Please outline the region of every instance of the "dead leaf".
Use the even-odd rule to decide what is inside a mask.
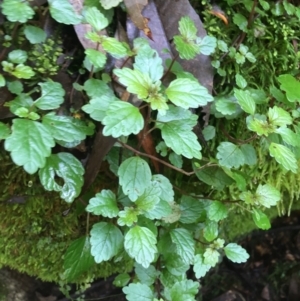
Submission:
[[[126,7],[128,15],[137,28],[143,31],[148,38],[153,39],[152,36],[151,30],[148,26],[148,19],[142,15],[143,8],[148,4],[148,0],[124,0],[124,3]]]

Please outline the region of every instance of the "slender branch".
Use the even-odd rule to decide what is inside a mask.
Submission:
[[[161,79],[161,82],[163,82],[163,81],[169,73],[173,66],[173,65],[179,56],[179,53],[177,53],[175,57],[173,59],[169,67]]]
[[[227,138],[233,142],[235,142],[239,144],[244,144],[256,139],[257,138],[257,134],[255,134],[251,137],[245,140],[238,139],[233,137],[228,134],[228,132],[221,128],[220,128],[222,132]]]

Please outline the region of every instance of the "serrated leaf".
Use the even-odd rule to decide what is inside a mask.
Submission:
[[[17,49],[18,50],[14,50],[10,52],[9,51],[8,57],[10,62],[17,64],[22,64],[26,62],[27,58],[27,53],[26,51]]]
[[[219,221],[227,217],[228,213],[228,209],[227,208],[223,203],[218,201],[215,201],[211,203],[208,210],[208,217],[210,220],[218,222]]]
[[[241,74],[237,73],[235,76],[236,83],[239,88],[242,89],[246,88],[247,84],[247,82],[243,76]]]
[[[268,113],[269,122],[274,125],[279,126],[284,126],[292,124],[293,120],[289,113],[280,107],[275,106],[271,108],[269,108]]]
[[[132,202],[136,201],[138,197],[142,195],[147,187],[151,184],[151,171],[148,163],[144,160],[138,157],[134,157],[124,160],[118,169],[119,182],[122,187],[124,194],[128,196]]]
[[[207,265],[211,265],[209,266],[213,267],[219,262],[220,254],[218,251],[212,248],[207,248],[204,253],[203,255],[204,259],[204,264]]]
[[[23,79],[29,79],[35,75],[35,73],[31,67],[23,65],[24,64],[17,64],[19,65],[15,66],[14,70],[10,72],[13,75],[18,78]]]
[[[138,51],[138,53],[135,58],[134,69],[139,71],[144,74],[144,73],[148,74],[152,82],[154,82],[158,81],[162,78],[163,74],[163,69],[162,60],[158,54],[155,50],[149,47],[143,47],[142,49]]]
[[[281,89],[286,92],[286,96],[288,100],[288,101],[292,102],[299,101],[300,99],[300,82],[295,79],[292,75],[288,74],[283,74],[278,77],[278,81],[279,81],[281,85],[280,86]]]
[[[62,199],[69,203],[71,202],[80,194],[84,179],[83,180],[84,169],[80,161],[71,154],[62,152],[57,154],[53,154],[47,158],[46,163],[39,171],[39,177],[42,184],[46,190],[51,191],[59,191]],[[55,181],[56,177],[61,177],[64,181],[63,187]]]
[[[5,139],[10,135],[10,129],[7,124],[5,124],[1,122],[0,123],[0,140]]]
[[[158,274],[154,266],[152,265],[151,264],[148,268],[144,268],[141,264],[135,263],[135,273],[142,284],[145,284],[149,286],[153,284]]]
[[[193,21],[190,17],[186,16],[182,16],[178,24],[179,25],[179,29],[178,27],[180,33],[184,38],[188,40],[192,40],[196,39],[197,29]]]
[[[188,110],[184,110],[178,107],[170,106],[170,108],[167,112],[167,114],[163,116],[160,114],[158,114],[156,126],[161,129],[162,136],[167,146],[171,148],[176,154],[184,156],[190,159],[194,157],[200,159],[201,157],[201,147],[197,139],[197,137],[192,131],[193,127],[196,123],[197,116],[192,114]]]
[[[208,219],[205,223],[204,232],[203,230],[203,235],[206,240],[210,242],[217,238],[218,234],[219,234],[218,227],[218,223],[214,221],[209,221]]]
[[[12,127],[12,134],[6,138],[5,143],[5,149],[11,152],[11,156],[14,163],[20,166],[23,166],[25,170],[30,174],[35,173],[38,169],[43,167],[46,163],[46,159],[51,153],[51,149],[55,144],[53,139],[50,133],[47,128],[40,123],[35,121],[22,119],[14,119]]]
[[[88,59],[94,67],[99,68],[103,68],[106,62],[106,55],[99,51],[94,49],[87,49],[86,48],[85,53]]]
[[[152,82],[148,74],[143,74],[141,71],[137,70],[132,70],[128,68],[123,68],[121,69],[114,69],[113,73],[119,77],[119,79],[120,83],[126,86],[128,92],[135,94],[141,99],[146,99],[149,95],[150,90],[152,83]]]
[[[156,203],[152,209],[145,212],[143,212],[143,215],[148,218],[153,220],[154,219],[162,219],[167,217],[172,213],[172,209],[170,203],[166,201],[162,200],[160,200],[157,204]]]
[[[258,118],[252,118],[252,116],[248,116],[250,117],[249,122],[247,125],[250,130],[255,132],[260,136],[265,135],[263,136],[267,136],[272,133],[275,132],[276,128],[276,126],[268,123],[266,120],[256,119]]]
[[[90,242],[88,237],[82,237],[77,239],[71,243],[66,252],[64,256],[64,278],[67,281],[72,282],[76,281],[78,276],[87,271],[95,264],[94,259],[91,254],[91,247]]]
[[[196,278],[201,278],[205,276],[207,272],[211,269],[211,265],[207,264],[204,263],[204,260],[202,255],[200,254],[196,254],[194,260],[193,270],[195,273]]]
[[[39,98],[34,102],[35,106],[42,110],[50,110],[59,108],[60,105],[64,102],[64,98],[65,92],[61,84],[57,82],[48,81],[48,82],[38,84],[41,86],[41,92],[42,94],[40,98]]]
[[[80,23],[82,19],[82,17],[75,12],[75,10],[71,4],[68,0],[48,0],[50,12],[52,17],[59,23],[65,24],[68,25],[75,25]]]
[[[279,191],[274,187],[268,184],[264,184],[266,185],[259,185],[256,191],[255,198],[256,196],[256,201],[267,208],[270,208],[271,206],[275,206],[280,199],[281,199],[281,195]]]
[[[112,56],[118,59],[122,58],[128,55],[128,51],[126,47],[123,44],[123,43],[114,38],[110,37],[105,37],[101,44],[104,50],[107,52]]]
[[[200,48],[198,44],[197,44],[195,40],[188,40],[181,36],[176,35],[175,37],[174,35],[174,43],[181,59],[191,60],[192,59],[200,52]]]
[[[144,121],[143,117],[138,108],[127,102],[121,101],[113,101],[109,106],[106,112],[106,116],[104,118],[102,122],[104,126],[103,133],[106,136],[111,136],[115,138],[122,136],[127,136],[131,134],[137,134],[143,129],[144,125]],[[118,112],[118,114],[115,113]]]
[[[152,291],[148,285],[139,283],[132,283],[122,289],[123,291],[126,295],[126,299],[129,301],[153,301],[154,295]]]
[[[131,276],[127,273],[124,273],[117,275],[113,282],[113,285],[117,287],[122,287],[126,286],[131,279]]]
[[[250,165],[255,165],[257,162],[257,158],[255,149],[252,145],[248,144],[243,144],[240,148],[244,156],[244,164]]]
[[[186,109],[191,108],[196,108],[200,106],[205,106],[209,102],[213,101],[213,97],[209,94],[206,88],[202,86],[198,83],[190,79],[184,78],[180,78],[171,82],[165,92],[167,96],[171,102],[178,106]]]
[[[148,228],[137,226],[135,226],[126,233],[124,242],[124,246],[126,251],[130,257],[135,259],[136,262],[141,264],[145,268],[149,268],[150,264],[154,259],[157,252],[156,242],[157,244],[156,236]]]
[[[112,191],[108,190],[103,190],[99,193],[97,193],[95,197],[90,199],[89,202],[88,206],[86,207],[86,211],[92,213],[96,215],[103,215],[101,216],[112,218],[118,216],[119,210],[117,203],[115,194]]]
[[[159,203],[160,199],[161,190],[153,185],[147,187],[142,195],[138,197],[138,198],[135,202],[136,205],[139,210],[146,212],[153,209],[155,206],[155,205]]]
[[[123,235],[119,228],[112,224],[105,222],[101,222],[93,225],[90,233],[91,235],[90,241],[91,245],[91,253],[94,257],[96,263],[100,263],[100,262],[109,260],[118,253],[122,246],[123,242]]]
[[[290,129],[285,126],[281,126],[283,127],[277,128],[275,132],[280,135],[283,141],[288,144],[294,146],[299,146],[299,136],[294,132]]]
[[[228,168],[232,168],[233,167],[238,168],[245,163],[245,161],[243,153],[238,146],[230,142],[221,142],[217,149],[218,151],[216,157],[219,161],[220,165],[224,166]]]
[[[183,228],[178,228],[177,229],[173,229],[170,233],[172,242],[177,245],[176,246],[176,251],[178,255],[182,258],[184,262],[191,264],[193,263],[194,256],[195,250],[195,243],[190,231],[187,230]]]
[[[34,102],[33,101],[31,97],[26,94],[22,93],[21,94],[16,97],[16,98],[11,101],[7,103],[6,103],[9,107],[11,112],[14,114],[15,114],[18,109],[22,107],[24,107],[28,109],[28,110],[32,107]]]
[[[256,105],[254,100],[248,92],[249,91],[237,90],[239,89],[234,89],[234,94],[237,100],[241,107],[245,112],[249,114],[254,115],[256,107]]]
[[[271,228],[271,224],[269,219],[267,215],[260,210],[255,208],[253,208],[252,218],[255,223],[257,227],[263,230],[267,230]]]
[[[182,196],[180,204],[181,215],[179,220],[181,223],[188,224],[194,223],[205,216],[205,208],[203,204],[198,200],[194,198],[186,196]]]
[[[160,190],[160,198],[165,201],[170,202],[174,201],[174,192],[173,187],[169,179],[165,177],[165,176],[161,174],[156,174],[158,175],[153,175],[151,180],[152,180],[153,185],[159,188]]]
[[[297,161],[295,155],[290,149],[283,145],[272,142],[270,145],[269,150],[271,156],[274,157],[277,162],[283,166],[286,170],[290,170],[294,173],[297,173]]]
[[[45,42],[47,36],[44,30],[38,27],[30,25],[26,25],[24,29],[24,33],[26,38],[28,39],[31,44],[36,44]]]
[[[224,249],[224,251],[228,259],[232,261],[232,262],[239,263],[245,262],[249,257],[249,255],[245,249],[235,243],[229,243]]]
[[[136,208],[130,207],[125,207],[124,210],[123,210],[118,213],[119,217],[117,221],[118,225],[130,227],[131,226],[138,221],[138,216],[140,213]]]
[[[3,2],[1,6],[2,10],[2,12],[7,18],[10,22],[16,22],[25,23],[34,16],[35,13],[33,9],[32,9],[27,1],[25,2],[22,0],[3,0]]]
[[[202,130],[202,134],[203,134],[205,140],[207,141],[211,140],[215,137],[216,133],[216,128],[213,126],[209,125],[207,126]]]
[[[104,95],[110,98],[116,98],[113,91],[112,90],[104,81],[97,79],[92,78],[85,81],[84,85],[84,89],[89,97],[92,98],[98,98],[98,97],[102,98]]]
[[[106,95],[102,95],[98,97],[96,97],[91,99],[88,104],[84,105],[81,109],[85,112],[89,114],[92,119],[102,122],[106,114],[106,112],[109,107],[109,106],[113,101],[118,100],[117,98],[108,96]]]
[[[100,31],[108,26],[109,23],[107,18],[94,6],[95,7],[90,7],[86,8],[85,13],[85,18],[88,23],[97,31]]]
[[[222,98],[218,98],[215,103],[216,110],[222,114],[223,115],[233,115],[237,110],[237,104],[231,99],[220,97]]]
[[[63,141],[67,142],[80,141],[85,139],[87,135],[92,135],[94,132],[94,127],[86,125],[84,121],[75,118],[70,116],[65,116],[55,115],[55,113],[50,113],[43,116],[43,123],[51,133],[53,137],[57,140]]]
[[[195,297],[198,292],[199,288],[199,283],[191,280],[182,280],[184,281],[176,282],[172,287],[167,294],[169,294],[171,298],[170,300],[175,301],[191,301],[195,300]]]
[[[217,40],[215,37],[209,36],[206,35],[204,38],[197,38],[196,40],[197,44],[200,48],[200,53],[204,55],[210,55],[214,52],[217,45]]]

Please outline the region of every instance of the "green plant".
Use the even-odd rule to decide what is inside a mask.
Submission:
[[[195,280],[201,278],[225,256],[237,264],[246,261],[249,256],[244,248],[229,240],[222,227],[230,215],[249,213],[257,227],[268,230],[271,225],[266,209],[277,206],[281,211],[284,206],[282,194],[287,191],[292,200],[300,194],[296,190],[298,178],[299,141],[298,106],[300,82],[290,74],[275,75],[271,82],[274,86],[258,87],[241,68],[236,69],[234,75],[236,84],[230,93],[213,98],[191,73],[184,71],[176,61],[178,57],[189,60],[200,54],[211,55],[217,47],[226,49],[225,44],[211,36],[197,37],[197,29],[188,15],[179,20],[179,34],[173,38],[178,55],[164,65],[156,50],[151,48],[146,39],[138,38],[133,41],[133,46],[101,33],[109,24],[109,13],[105,10],[118,5],[120,1],[111,4],[101,1],[86,1],[82,15],[76,12],[67,0],[48,0],[50,13],[57,22],[67,24],[79,24],[84,19],[92,28],[85,36],[98,47],[86,49],[84,66],[89,72],[89,78],[75,86],[89,100],[80,109],[87,115],[80,120],[62,109],[65,92],[61,84],[48,78],[56,69],[44,74],[43,68],[50,62],[41,60],[42,67],[26,65],[40,50],[47,49],[49,41],[41,30],[25,25],[24,36],[33,46],[31,52],[20,49],[13,38],[11,44],[19,48],[5,51],[6,58],[2,63],[1,86],[5,86],[16,97],[6,103],[14,117],[10,122],[0,122],[0,136],[15,165],[23,168],[29,175],[14,171],[14,176],[21,174],[28,190],[33,184],[50,192],[50,198],[56,191],[67,204],[75,200],[88,201],[85,207],[68,217],[73,223],[65,229],[62,215],[56,217],[50,222],[54,231],[40,239],[35,251],[46,250],[50,254],[52,236],[58,242],[53,258],[65,250],[63,272],[59,275],[64,283],[89,281],[97,276],[95,263],[107,267],[105,275],[118,271],[114,284],[122,287],[129,301],[145,299],[154,300],[193,300],[199,289],[199,281],[188,279],[187,272],[192,265]],[[111,143],[105,159],[111,172],[108,180],[102,175],[94,182],[96,193],[93,189],[82,190],[85,170],[81,162],[69,151],[94,133],[102,135],[103,148]],[[3,0],[2,11],[9,21],[15,22],[17,17],[25,24],[35,13],[27,1]],[[252,63],[258,59],[256,52],[240,42],[239,47],[227,48],[235,66],[242,66],[247,60]],[[210,124],[203,129],[203,139],[201,143],[192,129],[197,125],[198,116],[193,109],[212,103]],[[38,236],[45,231],[43,218],[39,217],[26,231]],[[122,67],[105,74],[108,54],[117,60],[123,60]],[[41,201],[37,196],[30,200],[29,215],[39,208]],[[50,45],[53,50],[53,59],[61,52],[60,46]],[[33,259],[30,266],[31,273],[40,273]],[[17,242],[12,239],[4,239],[2,243],[12,246]],[[281,183],[282,176],[290,179],[289,183]],[[76,232],[73,227],[78,222],[81,226]],[[13,265],[12,261],[6,259],[3,264]],[[156,150],[166,159],[159,159]],[[5,224],[13,213],[9,211]],[[35,76],[34,70],[40,72],[40,76]],[[126,65],[131,58],[135,63]],[[63,152],[53,151],[55,146]],[[56,264],[62,268],[62,260]],[[167,75],[171,75],[172,80],[167,80]],[[25,271],[26,265],[20,268]]]

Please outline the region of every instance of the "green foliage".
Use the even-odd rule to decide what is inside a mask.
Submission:
[[[281,32],[276,28],[285,15],[275,11],[275,4],[260,0],[256,8],[258,17],[249,25],[249,4],[226,2],[233,21],[222,31],[213,16],[204,14],[209,33],[215,36],[198,37],[195,23],[187,15],[178,22],[179,34],[173,38],[179,58],[189,60],[200,54],[214,56],[213,64],[217,73],[214,90],[220,94],[215,99],[197,79],[178,64],[176,58],[166,63],[146,39],[138,38],[133,41],[133,47],[101,32],[111,22],[111,8],[119,5],[120,1],[86,1],[83,11],[77,13],[69,1],[48,0],[50,14],[59,24],[89,24],[91,29],[85,37],[99,46],[84,50],[85,62],[80,62],[89,72],[74,86],[86,102],[70,109],[67,101],[69,93],[63,83],[50,79],[61,69],[56,63],[63,51],[61,40],[47,35],[40,27],[23,24],[18,35],[29,48],[21,50],[22,44],[12,40],[3,55],[0,85],[14,95],[5,104],[14,116],[0,123],[0,138],[11,159],[3,156],[4,168],[9,167],[2,176],[3,190],[0,228],[5,231],[0,243],[6,254],[0,254],[0,263],[37,275],[43,279],[70,282],[88,282],[98,275],[105,276],[118,272],[114,284],[122,287],[128,301],[154,300],[157,295],[168,301],[194,300],[199,288],[198,281],[188,280],[186,274],[191,265],[197,279],[202,277],[220,262],[223,255],[235,263],[245,262],[249,256],[245,249],[231,240],[241,232],[240,227],[226,226],[233,217],[243,220],[247,213],[252,225],[264,230],[270,229],[271,216],[269,209],[277,207],[281,214],[286,208],[283,198],[288,195],[292,201],[300,197],[298,167],[300,146],[298,137],[300,132],[298,102],[300,98],[298,73],[291,71],[298,62],[298,55],[291,64],[291,58],[282,54],[295,52],[288,43],[276,43],[292,39],[295,33],[293,22]],[[4,1],[2,5],[3,15],[11,22],[25,23],[33,17],[41,21],[27,1]],[[84,187],[85,168],[83,164],[94,152],[106,160],[91,187]],[[211,116],[202,132],[198,108],[211,104]],[[280,8],[294,20],[297,9],[285,0]],[[10,202],[22,202],[25,195],[23,221],[16,214],[21,215],[21,205]],[[86,159],[76,155],[82,145],[88,149],[83,152]],[[231,36],[241,33],[239,42],[232,43]],[[28,255],[37,254],[38,260],[31,259],[25,265]],[[86,137],[95,134],[96,143]],[[68,204],[73,202],[75,207],[71,211]],[[115,141],[114,148],[108,148]]]

